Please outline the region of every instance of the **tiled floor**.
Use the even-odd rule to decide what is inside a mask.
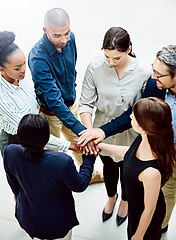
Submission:
[[[46,11],[54,7],[62,7],[69,13],[71,20],[71,30],[75,33],[78,53],[77,70],[77,93],[78,99],[80,94],[82,80],[87,66],[90,60],[96,55],[101,53],[101,47],[103,38],[106,31],[113,26],[120,26],[126,28],[130,34],[133,44],[133,51],[147,64],[151,64],[154,60],[157,51],[162,47],[171,44],[176,44],[176,17],[175,13],[176,5],[176,0],[108,0],[91,0],[87,1],[79,0],[54,0],[50,1],[46,0],[29,0],[31,1],[17,0],[15,1],[9,0],[1,2],[0,10],[0,30],[11,30],[15,32],[16,36],[16,42],[24,51],[27,57],[29,51],[33,45],[42,35],[43,18]],[[102,223],[101,217],[102,211],[106,202],[106,194],[104,184],[96,184],[91,186],[83,193],[74,195],[76,202],[76,209],[80,225],[74,228],[73,233],[73,240],[114,240],[116,239],[123,240],[127,239],[126,234],[126,221],[122,226],[117,227],[115,221],[115,217],[120,199],[118,199],[113,216],[109,221]],[[0,187],[1,191],[0,204],[0,240],[27,240],[28,236],[19,226],[14,216],[14,205],[13,196],[6,181],[1,158],[0,161]],[[175,226],[176,218],[176,208],[169,224],[168,232],[162,236],[162,240],[176,240],[176,230]],[[96,164],[96,169],[102,169],[102,165],[99,159]],[[30,74],[28,70],[28,77],[30,80]]]

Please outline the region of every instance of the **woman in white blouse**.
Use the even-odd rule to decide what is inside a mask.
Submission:
[[[22,117],[27,114],[31,113],[36,114],[38,113],[37,106],[33,89],[25,78],[26,66],[26,61],[25,56],[21,49],[14,43],[15,38],[15,34],[12,32],[4,31],[0,33],[0,131],[1,129],[0,144],[1,153],[3,156],[3,151],[5,146],[13,143],[14,144],[18,143],[17,135],[17,131],[18,125]],[[63,151],[67,151],[69,149],[74,150],[79,152],[79,148],[73,143],[71,143],[62,139],[59,139],[51,135],[50,137],[49,144],[46,146],[53,149],[59,149]]]
[[[150,69],[145,68],[132,52],[132,44],[128,32],[122,28],[118,27],[113,27],[108,30],[105,35],[102,48],[104,51],[104,56],[97,57],[91,61],[88,67],[84,78],[79,105],[79,113],[84,126],[88,128],[99,127],[113,119],[119,116],[130,107],[141,97],[141,93],[148,78],[151,74]],[[118,211],[116,221],[118,226],[126,220],[128,207],[127,203],[124,183],[123,178],[123,160],[102,150],[100,157],[104,165],[103,171],[108,198],[105,208],[103,210],[102,218],[104,222],[112,216],[113,210],[118,196],[117,191],[117,185],[120,174],[122,193],[122,197]],[[108,138],[104,142],[117,145],[130,145],[137,134],[131,129],[124,132]],[[96,108],[94,122],[92,126],[92,117],[95,106]]]

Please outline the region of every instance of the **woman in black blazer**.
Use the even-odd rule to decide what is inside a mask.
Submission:
[[[79,223],[76,216],[73,196],[72,195],[72,191],[77,192],[81,192],[86,189],[91,179],[95,157],[91,155],[87,156],[83,155],[83,163],[78,173],[71,157],[64,153],[60,152],[56,152],[49,150],[45,150],[44,147],[48,141],[49,137],[49,128],[47,120],[41,114],[28,114],[23,117],[18,128],[18,138],[21,145],[10,145],[5,148],[4,155],[4,166],[6,173],[8,182],[15,196],[16,202],[16,210],[15,215],[20,225],[32,238],[35,237],[42,239],[49,239],[64,238],[74,226],[78,225]],[[71,233],[70,236],[66,239],[71,239]]]

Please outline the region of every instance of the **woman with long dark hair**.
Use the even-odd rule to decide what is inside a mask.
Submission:
[[[172,127],[172,120],[171,111],[169,105],[162,100],[153,97],[140,99],[133,105],[133,111],[131,117],[132,121],[131,122],[133,129],[139,134],[130,147],[109,145],[104,143],[99,143],[99,148],[121,157],[124,157],[124,179],[126,188],[128,205],[128,239],[135,240],[159,240],[161,236],[161,227],[165,214],[165,203],[163,194],[161,187],[171,178],[176,154],[174,142],[174,135]]]
[[[100,56],[91,61],[88,67],[84,78],[79,105],[79,111],[82,122],[87,129],[91,129],[94,127],[99,127],[113,119],[119,116],[130,107],[141,97],[141,93],[146,81],[151,74],[151,71],[145,67],[142,64],[132,51],[132,44],[130,36],[126,30],[120,27],[111,27],[106,33],[103,42],[102,48],[104,51],[104,56]],[[103,163],[103,169],[105,184],[108,196],[108,200],[102,214],[103,222],[107,221],[112,215],[115,204],[118,196],[117,191],[117,184],[120,177],[122,192],[121,200],[116,220],[118,226],[124,222],[127,216],[127,205],[125,188],[123,178],[123,163],[122,159],[106,152],[102,151],[100,157]],[[136,133],[131,129],[117,135],[110,137],[105,140],[106,143],[125,145],[130,145],[136,136]],[[92,126],[92,118],[94,107],[96,107],[95,118]]]
[[[66,154],[61,152],[56,152],[44,149],[45,146],[49,139],[49,126],[45,116],[38,114],[27,114],[21,120],[18,129],[17,135],[20,145],[11,144],[4,149],[4,166],[6,173],[8,182],[15,196],[16,202],[15,215],[20,225],[32,238],[36,237],[40,239],[58,239],[71,240],[71,229],[79,223],[76,216],[73,196],[72,195],[72,191],[77,192],[81,192],[86,189],[91,179],[95,157],[91,155],[87,156],[83,155],[83,163],[78,174],[72,158]]]

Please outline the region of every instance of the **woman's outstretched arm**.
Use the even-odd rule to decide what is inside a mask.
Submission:
[[[125,153],[128,151],[129,147],[130,146],[122,146],[109,144],[103,143],[99,143],[98,146],[100,149],[101,150],[107,151],[108,152],[116,156],[118,156],[122,158],[124,158]]]

